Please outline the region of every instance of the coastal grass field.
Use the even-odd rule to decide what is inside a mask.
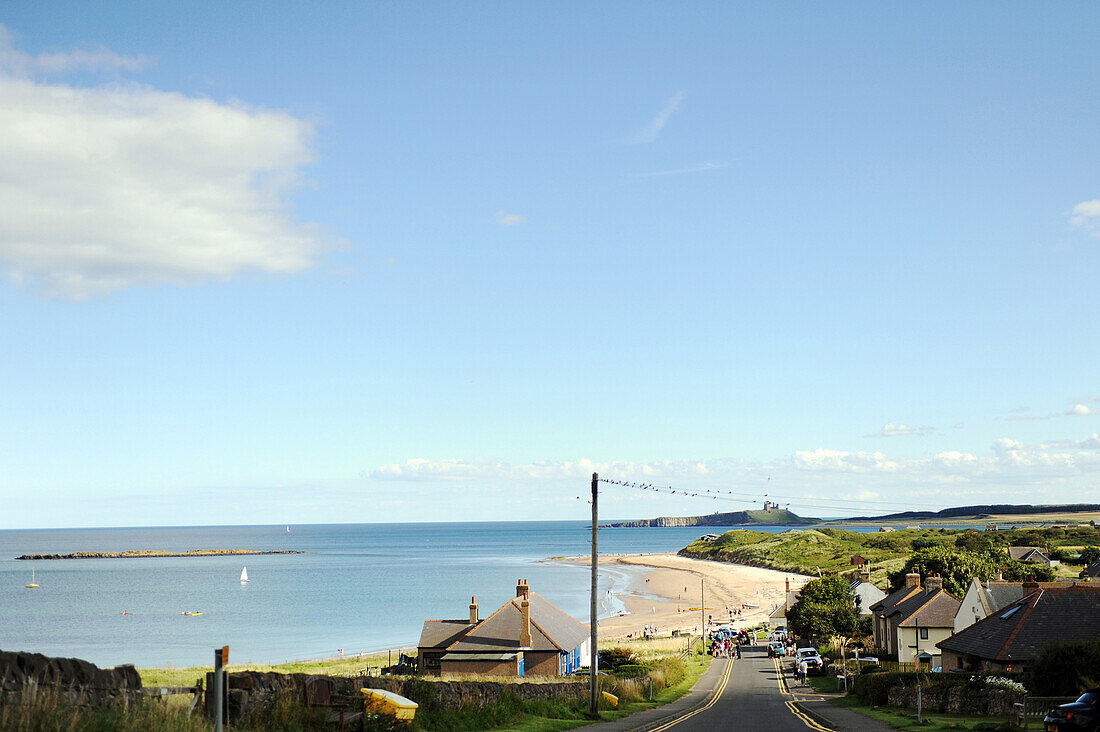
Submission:
[[[885,587],[888,573],[898,570],[913,552],[921,548],[939,545],[953,548],[961,535],[977,533],[990,539],[994,546],[1003,548],[1023,543],[1052,549],[1073,546],[1100,545],[1100,527],[1086,526],[1003,529],[977,532],[973,529],[931,528],[900,529],[886,532],[863,533],[839,528],[812,528],[791,530],[779,534],[743,529],[728,531],[710,542],[700,540],[690,544],[680,552],[683,556],[757,566],[810,575],[854,571],[852,560],[857,555],[866,560],[872,583]],[[1076,576],[1082,566],[1066,563],[1055,569],[1058,576]]]

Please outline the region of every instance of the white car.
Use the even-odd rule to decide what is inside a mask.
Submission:
[[[795,661],[797,663],[801,662],[804,658],[815,657],[820,658],[818,651],[811,647],[801,648],[796,650]]]

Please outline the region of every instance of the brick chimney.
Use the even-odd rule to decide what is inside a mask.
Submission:
[[[920,577],[919,573],[911,572],[905,576],[905,587],[911,589],[920,587]]]
[[[1029,595],[1039,590],[1039,585],[1032,576],[1029,576],[1022,586],[1023,595]]]
[[[1002,571],[998,571],[995,578],[996,581],[1003,581],[1003,573]]]
[[[475,624],[479,622],[478,613],[478,607],[476,595],[471,598],[471,603],[469,607],[470,613],[470,623]]]
[[[930,591],[937,591],[942,590],[943,584],[942,576],[939,574],[935,574],[928,577],[926,581],[926,589]]]
[[[790,591],[790,580],[788,576],[785,580],[786,588],[785,588],[787,593],[791,592]]]
[[[520,605],[521,623],[520,630],[519,643],[520,647],[531,647],[532,643],[530,612],[530,603],[525,596]]]
[[[516,594],[516,598],[523,598],[526,600],[529,596],[529,586],[526,579],[521,579],[517,581]]]

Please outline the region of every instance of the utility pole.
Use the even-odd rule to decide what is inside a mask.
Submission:
[[[701,624],[702,646],[704,653],[706,649],[705,645],[706,631],[706,612],[705,601],[704,580],[701,576],[700,581],[700,600]]]
[[[592,510],[591,529],[591,587],[590,610],[590,675],[589,679],[590,713],[595,716],[598,711],[598,657],[597,634],[598,548],[598,474],[593,472],[591,486],[591,506]]]

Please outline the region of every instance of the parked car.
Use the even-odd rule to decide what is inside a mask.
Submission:
[[[811,647],[804,647],[796,650],[795,659],[796,663],[800,662],[805,656],[818,656],[820,655],[817,650]]]
[[[768,653],[769,657],[783,657],[785,654],[785,649],[783,643],[778,641],[776,641],[769,644],[768,649]]]
[[[804,659],[807,665],[807,676],[819,676],[825,674],[824,660],[819,656],[808,656]]]
[[[1100,688],[1093,688],[1081,695],[1075,702],[1061,705],[1050,710],[1044,719],[1044,725],[1046,732],[1058,732],[1062,730],[1088,730],[1095,731],[1100,729]]]

